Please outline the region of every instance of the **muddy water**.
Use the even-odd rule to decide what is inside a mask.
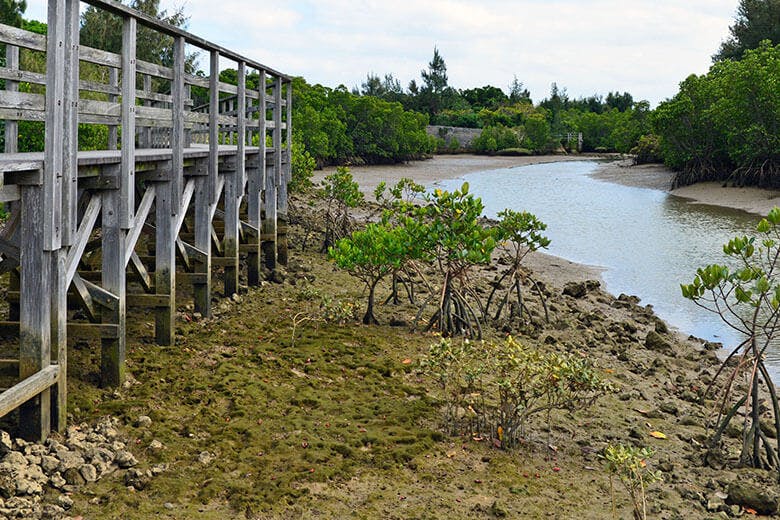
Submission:
[[[744,212],[713,206],[695,205],[660,190],[631,187],[595,180],[589,176],[599,165],[595,162],[568,162],[536,165],[471,173],[458,178],[439,182],[437,186],[449,190],[459,187],[464,180],[469,182],[471,192],[481,197],[485,205],[487,216],[493,217],[504,208],[530,211],[548,225],[547,235],[552,241],[548,252],[575,262],[602,267],[607,290],[614,294],[624,293],[639,296],[644,304],[651,304],[659,316],[682,331],[709,340],[722,342],[726,346],[738,344],[739,336],[716,317],[681,297],[679,284],[691,282],[698,267],[714,262],[725,263],[721,245],[736,235],[753,233],[759,217]],[[780,348],[769,354],[768,362],[776,379],[780,371]]]

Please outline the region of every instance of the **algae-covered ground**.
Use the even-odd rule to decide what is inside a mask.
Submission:
[[[561,294],[567,280],[542,277],[549,295],[550,323],[540,320],[540,306],[529,291],[528,304],[536,318],[531,326],[510,323],[487,335],[502,336],[509,330],[526,346],[586,356],[618,389],[587,410],[555,414],[548,430],[546,421],[534,422],[522,446],[504,451],[480,436],[451,437],[442,430],[441,397],[435,384],[421,372],[420,362],[437,336],[409,330],[416,310],[410,305],[381,305],[377,311],[381,326],[361,326],[359,316],[364,304],[362,286],[316,252],[300,250],[301,228],[293,228],[290,266],[283,274],[232,299],[216,299],[214,318],[200,319],[182,302],[174,347],[155,346],[150,316],[133,315],[128,350],[129,383],[114,391],[95,388],[98,363],[96,345],[76,345],[71,354],[71,409],[74,421],[91,421],[109,413],[120,418],[142,468],[165,463],[167,470],[128,489],[120,471],[75,493],[72,516],[133,519],[314,518],[530,518],[613,518],[610,481],[598,454],[611,442],[650,447],[656,452],[646,463],[662,472],[664,481],[649,486],[648,517],[673,519],[722,518],[743,513],[741,508],[722,505],[722,495],[733,480],[747,480],[772,488],[772,474],[729,468],[735,452],[726,452],[723,465],[704,466],[705,420],[715,404],[701,397],[717,366],[717,357],[702,341],[681,339],[632,297],[613,298],[592,284],[576,297]],[[617,485],[613,491],[617,518],[633,517],[626,492]],[[140,415],[150,416],[152,425],[135,425]],[[653,438],[650,432],[663,432],[666,439]]]

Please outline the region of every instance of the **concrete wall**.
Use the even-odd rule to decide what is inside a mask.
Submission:
[[[429,125],[427,128],[427,133],[435,137],[444,139],[444,140],[448,145],[453,137],[457,140],[461,148],[469,148],[474,139],[478,137],[483,129],[473,128],[451,127],[447,126]]]

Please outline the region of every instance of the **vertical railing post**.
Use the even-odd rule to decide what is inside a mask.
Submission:
[[[107,145],[109,150],[116,150],[118,147],[118,127],[115,123],[111,125],[108,125],[108,141]],[[119,88],[119,69],[113,67],[109,67],[109,72],[108,85],[113,88]],[[115,103],[119,100],[119,96],[115,94],[109,94],[108,98],[109,102]]]
[[[259,75],[257,119],[258,152],[254,167],[248,173],[247,204],[248,222],[259,230],[258,236],[254,238],[247,254],[247,277],[249,286],[258,286],[260,282],[260,253],[262,228],[261,223],[261,203],[266,167],[266,75],[265,70],[260,70]]]
[[[5,120],[5,134],[4,149],[5,153],[14,153],[18,152],[18,122],[15,120]],[[10,45],[6,45],[6,64],[9,69],[19,69],[19,47]],[[9,279],[9,291],[19,291],[20,279],[18,270],[15,269],[10,272]],[[13,321],[19,321],[19,302],[10,301],[9,306],[8,320]],[[6,80],[6,90],[10,92],[17,92],[19,87],[19,81]]]
[[[141,148],[153,148],[152,135],[152,130],[150,126],[146,126],[141,128],[139,135],[139,144]],[[149,96],[151,94],[152,86],[152,79],[150,75],[144,73],[143,78],[143,91],[145,96]],[[152,101],[149,99],[144,99],[143,104],[144,106],[148,107],[152,106]]]
[[[14,120],[5,120],[4,149],[5,153],[16,153],[18,150],[18,122]],[[19,47],[11,45],[6,45],[6,64],[7,68],[12,70],[19,69]],[[18,92],[19,81],[6,80],[6,86],[5,90],[11,92]]]

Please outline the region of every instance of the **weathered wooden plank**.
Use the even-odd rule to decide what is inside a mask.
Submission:
[[[180,205],[176,214],[176,221],[174,231],[174,235],[178,235],[184,222],[195,188],[195,179],[189,179],[181,196]]]
[[[78,146],[79,75],[79,0],[66,0],[65,9],[66,18],[65,23],[64,88],[64,111],[63,115],[64,137],[62,144],[63,160],[61,244],[65,246],[71,245],[78,223],[78,166],[77,162]],[[66,289],[62,289],[63,294],[59,295],[58,299],[64,302],[66,298],[65,293]],[[66,341],[64,337],[59,340],[60,347],[65,348]],[[64,321],[58,331],[65,336]],[[64,382],[59,388],[64,391]],[[61,415],[60,419],[64,419],[65,415]]]
[[[145,292],[151,292],[154,288],[153,281],[148,271],[138,255],[134,252],[132,252],[129,264],[131,268],[138,278]]]
[[[40,94],[0,90],[0,108],[13,110],[19,112],[40,112],[45,111],[46,102],[44,96]]]
[[[80,276],[76,275],[73,279],[72,286],[80,306],[86,314],[88,321],[95,322],[100,318],[91,295],[84,281]]]
[[[125,266],[129,263],[131,258],[134,253],[135,246],[143,230],[143,226],[147,219],[155,199],[156,189],[155,184],[149,184],[146,188],[140,204],[135,214],[135,218],[133,224],[126,237],[125,254]]]
[[[66,286],[70,283],[77,270],[79,262],[82,256],[98,217],[101,209],[101,197],[93,194],[85,211],[80,224],[73,244],[68,252],[65,264],[64,277]]]
[[[137,307],[150,307],[154,308],[159,307],[167,307],[170,303],[170,297],[166,295],[128,293],[127,298],[127,305]]]
[[[112,90],[116,90],[116,93],[113,93],[108,96],[108,100],[112,107],[118,103],[120,94],[122,93],[122,89],[119,85],[119,69],[111,67],[109,70],[109,85]],[[118,150],[118,131],[119,125],[113,124],[108,126],[108,150]]]
[[[119,224],[122,229],[128,229],[132,226],[135,208],[135,177],[134,173],[135,163],[135,111],[136,101],[135,97],[136,85],[136,36],[137,30],[135,18],[127,16],[123,21],[122,46],[122,75],[121,86],[122,90],[121,115],[122,123],[120,193],[118,210],[119,214]],[[122,253],[121,260],[123,269],[126,264]]]
[[[13,45],[27,49],[44,52],[46,51],[46,40],[45,36],[11,26],[0,24],[0,43]]]
[[[123,332],[120,332],[121,327],[115,324],[99,323],[82,323],[68,322],[67,327],[68,335],[72,337],[101,339],[101,341],[111,341],[109,340],[119,341],[123,336]]]
[[[152,88],[152,78],[148,75],[143,75],[143,90],[140,96],[138,92],[135,96],[144,99],[143,103],[144,107],[151,107],[153,101],[149,98]],[[147,126],[142,126],[139,137],[139,143],[142,148],[148,148],[152,146],[152,138],[151,129]]]
[[[238,63],[237,110],[237,114],[236,133],[238,138],[236,158],[237,191],[239,198],[243,196],[246,179],[245,162],[246,164],[245,148],[246,142],[246,66],[244,62]]]
[[[19,185],[4,185],[0,187],[0,202],[5,203],[19,200],[21,195],[20,194]]]
[[[60,376],[60,368],[56,365],[50,365],[32,375],[25,378],[20,382],[0,394],[0,416],[5,415],[18,408],[23,404],[36,396],[39,396],[56,384]]]

